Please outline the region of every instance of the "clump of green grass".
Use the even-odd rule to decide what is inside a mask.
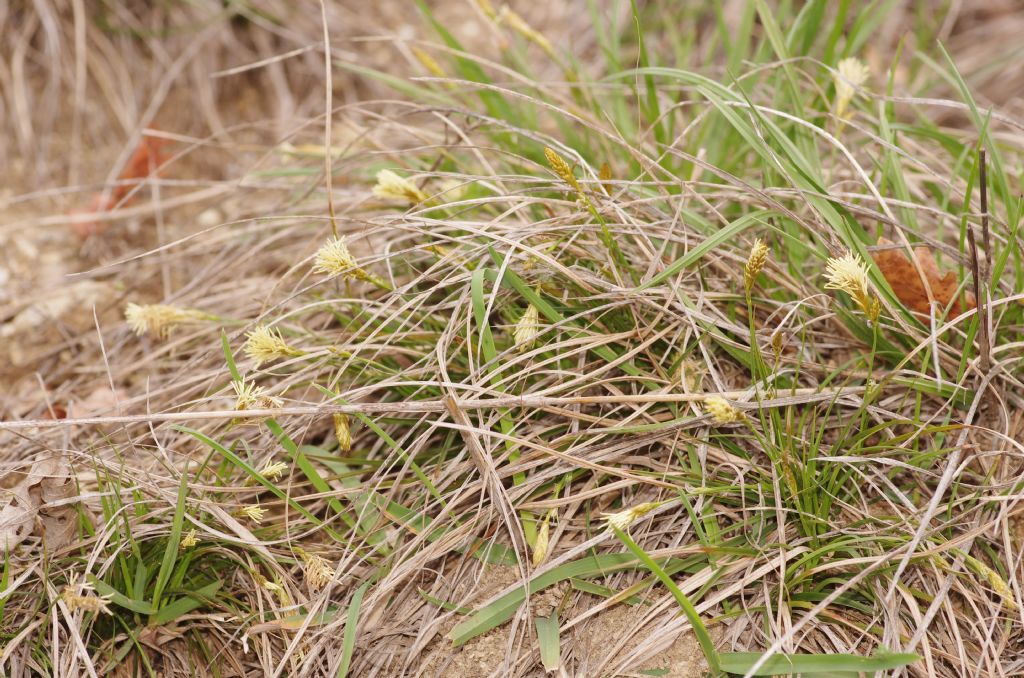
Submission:
[[[753,675],[919,671],[950,676],[996,666],[1008,673],[1022,660],[1010,649],[1021,633],[1019,563],[1008,531],[1011,508],[1022,488],[1013,409],[1021,406],[1021,251],[993,246],[989,304],[963,316],[922,319],[903,307],[869,255],[879,235],[937,247],[966,284],[965,242],[978,217],[979,149],[988,150],[992,242],[1014,244],[1020,226],[1020,132],[979,109],[949,58],[897,54],[887,71],[850,70],[884,13],[809,2],[799,12],[754,0],[733,27],[716,11],[701,16],[718,27],[709,46],[677,39],[678,23],[656,5],[609,14],[592,5],[592,26],[602,57],[599,71],[562,52],[520,16],[481,13],[511,40],[501,65],[474,56],[421,4],[437,42],[418,43],[432,77],[406,80],[341,61],[336,65],[393,86],[407,103],[348,106],[343,115],[364,115],[392,145],[382,150],[358,144],[331,154],[332,176],[346,176],[351,190],[328,219],[319,159],[295,157],[264,174],[302,197],[291,218],[238,230],[229,237],[255,261],[280,255],[286,263],[257,285],[259,309],[226,298],[204,307],[236,322],[219,342],[205,325],[153,348],[164,359],[188,355],[162,378],[181,421],[139,435],[153,453],[173,443],[181,457],[161,461],[161,477],[102,479],[103,519],[82,524],[96,535],[92,557],[65,555],[63,571],[83,571],[112,612],[93,611],[84,645],[101,664],[130,664],[155,674],[146,635],[177,624],[190,656],[212,663],[250,646],[264,670],[314,675],[412,672],[439,642],[460,646],[498,628],[513,634],[507,671],[522,676],[538,668],[607,676],[642,668],[684,630],[696,633],[711,672]],[[644,604],[650,611],[605,654],[584,656],[580,631],[595,605]],[[929,123],[932,100],[895,79],[898,70],[955,84],[963,101],[943,101],[972,121],[960,130]],[[496,567],[516,569],[518,583],[478,603],[463,584]],[[979,371],[979,325],[988,322],[994,369]],[[534,598],[569,583],[555,611],[536,613]],[[566,82],[548,83],[532,71],[536,51]],[[724,68],[702,68],[701,54],[711,54]]]

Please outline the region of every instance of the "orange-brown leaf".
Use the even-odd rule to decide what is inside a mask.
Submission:
[[[98,193],[92,196],[88,208],[84,210],[78,209],[69,212],[71,228],[82,238],[103,233],[107,227],[106,223],[95,219],[90,219],[89,215],[108,211],[117,205],[130,200],[129,193],[136,187],[131,183],[118,183],[108,194]],[[119,176],[119,182],[124,182],[146,178],[152,174],[156,175],[164,160],[160,151],[166,140],[144,136]]]
[[[915,313],[928,315],[930,310],[929,297],[917,267],[900,249],[886,249],[872,253],[874,260],[901,303]],[[957,296],[958,282],[953,271],[941,276],[931,248],[922,246],[914,248],[914,258],[925,276],[933,298],[943,310]],[[952,305],[949,317],[955,317],[964,311],[958,298]],[[976,300],[972,294],[966,293],[966,311],[976,307]],[[879,240],[879,245],[893,245],[891,241],[883,238]]]

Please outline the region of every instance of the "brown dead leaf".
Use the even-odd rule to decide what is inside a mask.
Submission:
[[[39,514],[42,527],[42,535],[47,548],[52,551],[59,549],[73,541],[77,534],[78,524],[78,513],[75,505],[67,502],[53,507],[48,504],[75,497],[78,491],[76,484],[71,476],[71,470],[65,459],[52,458],[38,462],[31,475],[38,478],[38,497],[40,504]],[[33,488],[31,492],[35,494],[37,489]]]
[[[165,160],[161,150],[167,142],[163,139],[144,135],[119,176],[119,182],[107,193],[98,193],[93,196],[87,209],[83,210],[73,210],[69,212],[71,227],[80,238],[86,238],[92,235],[101,235],[107,228],[107,224],[94,218],[97,214],[108,211],[121,204],[126,204],[134,187],[130,182],[147,178],[152,175],[157,175]]]
[[[7,551],[12,550],[22,543],[33,531],[35,507],[33,500],[24,485],[16,485],[12,488],[3,490],[1,501],[7,503],[0,511],[0,549]]]
[[[15,549],[38,528],[49,550],[59,549],[71,541],[77,533],[77,510],[72,503],[61,503],[55,506],[49,505],[74,497],[78,492],[65,459],[49,457],[35,462],[27,473],[20,471],[11,472],[0,481],[0,503],[7,502],[0,510],[0,551]]]
[[[888,249],[871,253],[874,260],[901,303],[915,313],[928,315],[930,311],[929,297],[917,268],[911,260],[900,249]],[[914,257],[925,276],[933,297],[940,309],[944,309],[957,295],[958,282],[955,273],[951,271],[941,278],[933,252],[930,248],[922,246],[914,248]],[[956,317],[964,311],[961,302],[958,298],[952,305],[949,317]],[[966,311],[976,308],[976,300],[972,294],[966,293]],[[891,241],[881,238],[878,245],[893,245]]]

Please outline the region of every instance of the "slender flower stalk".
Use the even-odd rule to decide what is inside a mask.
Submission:
[[[258,572],[254,572],[252,576],[255,583],[261,588],[277,596],[283,606],[290,604],[290,600],[286,590],[279,582],[270,580]]]
[[[557,56],[551,43],[547,38],[532,27],[516,12],[505,6],[498,15],[497,22],[504,23],[528,40],[534,43],[539,47],[553,60],[557,61]]]
[[[850,295],[871,323],[876,323],[880,313],[880,301],[870,292],[867,268],[855,253],[849,252],[841,258],[830,258],[827,263],[826,282],[824,289],[843,291]]]
[[[578,199],[587,209],[600,226],[600,236],[602,243],[612,255],[616,266],[621,270],[629,272],[635,283],[640,282],[635,270],[629,266],[621,249],[613,237],[605,219],[597,209],[594,203],[582,188],[569,165],[559,154],[549,147],[544,147],[544,154],[553,172],[570,186],[577,194]]]
[[[148,333],[161,340],[167,339],[175,327],[186,323],[214,319],[212,315],[193,309],[182,309],[174,306],[161,304],[143,305],[129,303],[125,309],[125,317],[129,326],[136,335],[141,336]]]
[[[284,358],[301,356],[305,352],[291,346],[284,340],[279,331],[264,325],[259,325],[246,335],[247,338],[242,350],[249,358],[253,359],[257,368],[264,363]]]
[[[377,183],[373,189],[373,195],[381,199],[406,201],[412,204],[428,202],[428,196],[413,183],[390,170],[385,169],[378,172],[376,176]]]
[[[704,403],[706,412],[711,415],[715,423],[721,425],[746,421],[746,415],[741,411],[733,406],[725,399],[719,396],[710,396],[704,399]]]

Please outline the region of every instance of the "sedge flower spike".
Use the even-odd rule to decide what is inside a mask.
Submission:
[[[866,65],[858,59],[852,57],[841,60],[837,65],[837,70],[833,75],[836,93],[836,116],[841,120],[847,120],[853,115],[848,111],[849,105],[857,93],[857,89],[865,84],[870,74]]]
[[[270,580],[258,572],[254,572],[252,576],[257,586],[277,596],[281,602],[282,606],[286,606],[290,603],[288,595],[286,590],[279,582]]]
[[[208,314],[193,309],[181,309],[174,306],[157,304],[143,305],[129,303],[125,309],[125,317],[131,329],[136,335],[141,336],[148,333],[162,340],[167,339],[175,327],[182,324],[211,318]]]
[[[744,267],[744,285],[745,291],[748,297],[750,296],[752,289],[758,275],[765,265],[769,251],[768,246],[758,237],[754,243],[747,261]]]
[[[745,421],[746,415],[732,405],[725,399],[719,396],[711,396],[704,399],[705,412],[711,415],[716,424],[727,424]]]
[[[550,515],[543,520],[543,521],[537,533],[533,549],[532,558],[532,563],[534,567],[538,567],[545,559],[548,553],[550,544]]]
[[[179,549],[184,551],[197,545],[199,541],[196,529],[194,527],[181,538],[179,544]]]
[[[582,190],[571,168],[565,160],[556,152],[549,147],[544,147],[544,154],[551,168],[559,177],[573,188],[578,193],[582,194]]]
[[[264,388],[253,383],[246,382],[244,378],[240,381],[232,381],[232,387],[236,394],[235,410],[249,410],[278,409],[283,406],[283,399],[266,394]]]
[[[639,504],[619,512],[601,514],[609,528],[625,531],[638,519],[666,503],[662,501],[660,502],[647,502]]]
[[[343,237],[329,239],[315,254],[313,271],[317,273],[324,273],[330,275],[344,275],[348,277],[357,277],[355,271],[359,269],[355,259],[351,254]]]
[[[243,350],[246,356],[254,360],[256,366],[281,358],[301,356],[304,352],[287,344],[280,332],[265,325],[259,325],[247,334]]]
[[[259,472],[260,475],[269,480],[278,481],[282,474],[288,470],[288,466],[286,463],[278,461],[279,462],[268,462]]]
[[[113,614],[108,605],[113,596],[113,592],[102,597],[95,594],[92,585],[84,583],[78,586],[70,585],[64,587],[60,597],[71,612],[81,609],[92,612],[108,614]],[[75,590],[81,588],[81,593]]]
[[[390,170],[382,170],[376,175],[377,183],[373,189],[373,195],[381,199],[390,200],[400,200],[415,204],[428,201],[428,196],[413,183]]]
[[[339,450],[344,453],[350,452],[352,447],[352,435],[348,416],[343,413],[337,413],[333,415],[333,420],[336,437],[339,445]]]
[[[841,258],[829,258],[826,267],[826,280],[825,289],[843,291],[850,295],[869,321],[876,322],[880,313],[880,302],[870,293],[867,268],[855,253],[849,252]]]
[[[302,551],[300,554],[304,562],[304,570],[306,580],[311,589],[317,590],[325,587],[333,578],[334,572],[327,560],[318,555]]]
[[[528,351],[534,344],[536,339],[540,332],[539,315],[539,311],[533,304],[529,304],[513,330],[513,338],[517,351]]]
[[[341,276],[347,279],[369,282],[383,288],[388,288],[383,281],[359,267],[357,262],[349,250],[343,237],[336,237],[331,239],[319,248],[315,255],[313,269],[313,273],[322,273],[332,276]]]
[[[240,510],[240,514],[258,524],[262,523],[264,517],[267,511],[258,505],[249,505],[244,507]]]

